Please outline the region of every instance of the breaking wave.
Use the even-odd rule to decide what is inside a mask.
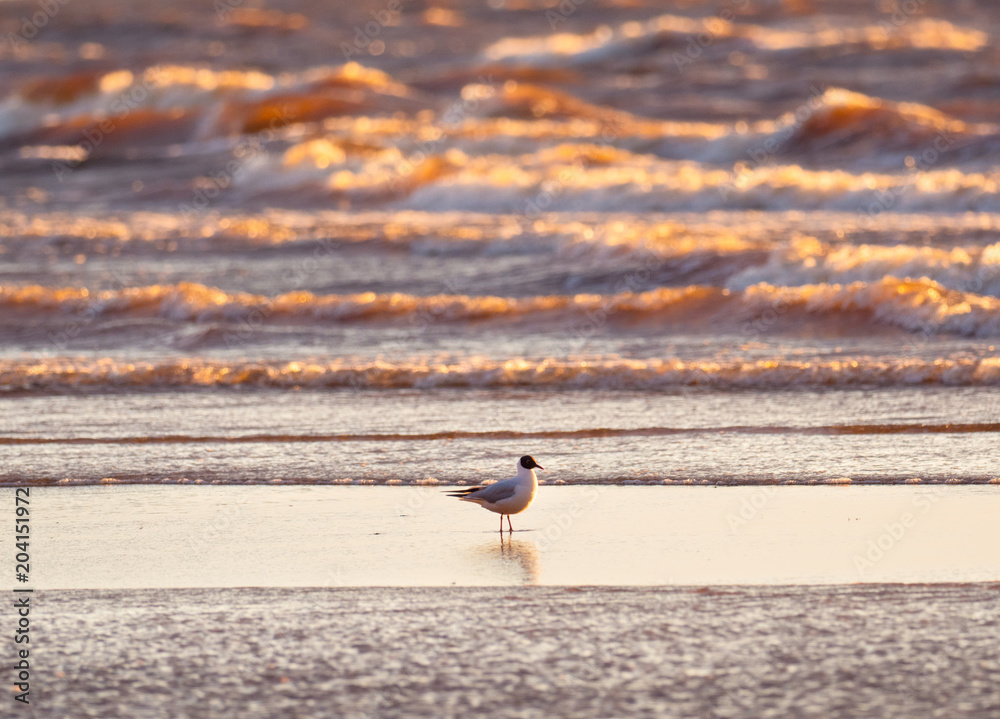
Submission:
[[[0,102],[0,140],[28,145],[85,146],[88,157],[114,156],[127,147],[194,142],[231,135],[275,130],[292,124],[318,121],[331,116],[417,110],[421,106],[410,98],[410,90],[383,72],[350,62],[342,66],[314,68],[303,72],[274,75],[255,70],[214,70],[198,66],[158,65],[139,71],[121,70],[39,78],[25,84]]]
[[[360,145],[345,141],[340,132],[294,144],[278,156],[261,154],[234,179],[241,189],[252,194],[285,192],[289,200],[342,198],[357,203],[392,202],[396,206],[428,212],[469,211],[517,214],[532,220],[545,212],[668,212],[714,208],[784,210],[801,209],[855,212],[860,224],[883,212],[992,211],[1000,210],[1000,177],[976,160],[1000,148],[1000,127],[962,122],[924,105],[892,102],[834,88],[815,93],[796,112],[746,126],[658,121],[589,104],[561,91],[510,82],[502,86],[467,86],[477,103],[457,126],[435,122],[415,127],[387,120]],[[519,133],[520,122],[534,128],[531,135]],[[505,123],[477,118],[514,117]],[[412,135],[430,137],[426,142],[414,142]]]
[[[230,293],[195,283],[186,283],[92,292],[84,288],[0,287],[0,306],[10,318],[18,313],[30,319],[40,316],[95,319],[122,316],[151,316],[179,322],[242,322],[293,321],[301,323],[356,322],[404,322],[426,326],[433,322],[505,321],[527,319],[598,326],[605,323],[642,321],[752,333],[787,321],[804,318],[855,321],[863,315],[876,327],[889,326],[916,333],[985,337],[1000,337],[1000,299],[947,288],[927,278],[910,280],[887,277],[872,282],[860,281],[847,284],[818,284],[784,287],[761,282],[736,291],[699,285],[612,294],[547,295],[517,298],[493,296],[384,294],[322,295],[299,291],[271,297],[246,293]],[[635,284],[648,280],[649,270],[635,270]]]
[[[880,359],[862,356],[846,359],[810,361],[781,359],[738,362],[686,362],[678,360],[494,360],[474,357],[449,363],[421,362],[237,362],[185,359],[150,362],[125,362],[111,359],[79,360],[0,361],[0,390],[7,392],[42,392],[68,389],[114,391],[145,389],[182,389],[252,387],[285,389],[302,388],[502,388],[517,387],[540,388],[662,390],[689,387],[728,389],[829,388],[858,386],[895,387],[914,385],[974,386],[1000,386],[1000,358],[968,359]]]

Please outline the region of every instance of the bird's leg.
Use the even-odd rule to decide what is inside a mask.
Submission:
[[[503,520],[504,515],[502,513],[500,516],[500,531],[502,535],[503,528],[502,530]]]
[[[511,532],[513,531],[512,528],[510,520],[510,515],[505,515],[507,516],[509,531]]]

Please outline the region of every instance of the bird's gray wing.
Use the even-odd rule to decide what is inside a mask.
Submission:
[[[495,483],[466,496],[470,499],[482,500],[493,503],[505,500],[511,497],[515,494],[517,487],[517,479],[512,479]]]

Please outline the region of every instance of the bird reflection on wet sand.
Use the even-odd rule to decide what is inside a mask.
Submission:
[[[476,552],[478,558],[485,560],[486,570],[490,575],[510,579],[513,574],[522,584],[529,585],[539,584],[540,575],[539,550],[534,541],[514,539],[508,536],[506,538],[502,536],[499,543],[493,540],[480,546]]]

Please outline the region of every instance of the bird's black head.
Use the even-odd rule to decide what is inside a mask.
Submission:
[[[526,469],[534,469],[532,468],[545,469],[537,463],[533,457],[529,455],[526,455],[521,458],[519,462],[520,466]]]

